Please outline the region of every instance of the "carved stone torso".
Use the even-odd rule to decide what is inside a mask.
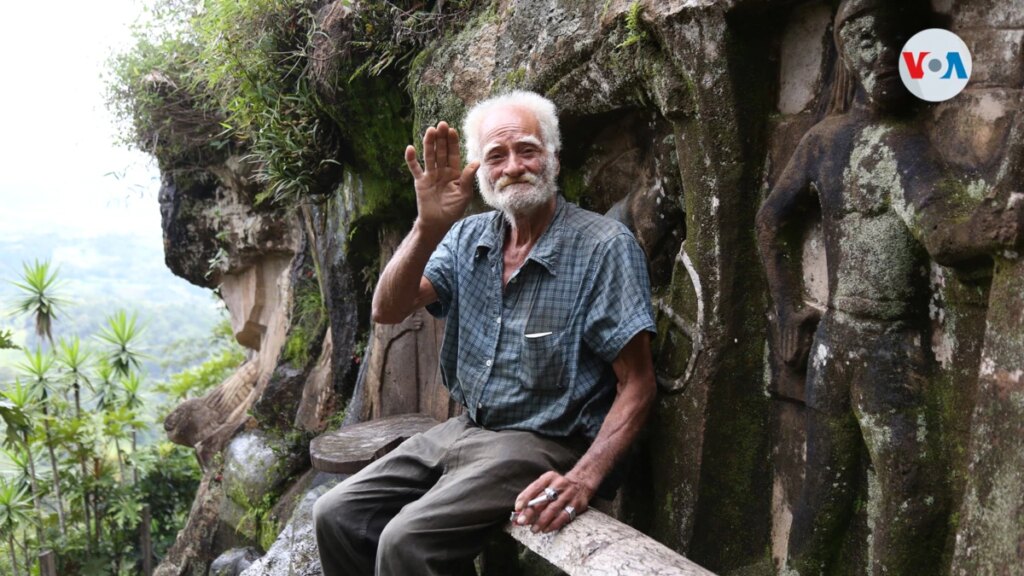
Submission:
[[[814,146],[829,147],[824,154],[830,161],[818,164],[812,179],[820,200],[829,272],[829,306],[835,309],[859,317],[882,319],[905,319],[923,312],[918,304],[928,297],[929,256],[913,231],[913,210],[908,207],[909,184],[904,179],[914,162],[894,143],[912,137],[882,123],[866,122],[850,114],[823,122],[809,134]]]

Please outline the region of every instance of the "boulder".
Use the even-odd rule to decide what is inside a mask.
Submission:
[[[233,548],[225,552],[213,561],[210,567],[209,576],[239,576],[256,561],[259,559],[260,555],[256,549],[249,547],[244,548]]]
[[[304,494],[286,526],[267,553],[241,574],[244,576],[321,576],[322,572],[316,544],[312,513],[313,507],[317,499],[340,481],[342,477],[336,475],[320,474],[314,478],[311,488]]]

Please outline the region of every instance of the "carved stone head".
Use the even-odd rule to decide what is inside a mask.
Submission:
[[[843,0],[837,12],[833,29],[837,49],[847,69],[863,89],[869,106],[874,109],[891,110],[899,108],[910,101],[909,94],[900,79],[898,64],[899,52],[914,28],[923,28],[927,12],[915,8],[917,2],[893,2],[889,0]]]

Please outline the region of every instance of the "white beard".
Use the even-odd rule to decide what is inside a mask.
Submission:
[[[550,159],[544,165],[539,175],[527,172],[515,179],[503,176],[493,183],[486,177],[483,170],[477,171],[477,179],[483,199],[491,207],[501,212],[508,221],[528,216],[549,202],[557,194],[556,175],[551,167],[556,163]]]

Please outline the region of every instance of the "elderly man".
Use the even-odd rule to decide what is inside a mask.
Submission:
[[[323,496],[315,507],[318,544],[325,574],[447,574],[462,571],[482,548],[488,529],[508,519],[544,532],[558,530],[585,510],[598,488],[640,430],[656,392],[649,341],[654,328],[644,255],[630,232],[619,223],[569,204],[556,193],[560,136],[555,105],[535,93],[517,92],[478,103],[465,119],[469,165],[461,168],[458,134],[443,121],[425,132],[423,166],[410,145],[404,156],[415,181],[418,218],[382,275],[373,298],[373,317],[376,322],[397,323],[421,306],[447,321],[440,365],[451,396],[466,407],[466,413],[415,437]],[[497,211],[462,219],[473,192],[474,173],[485,201]]]

